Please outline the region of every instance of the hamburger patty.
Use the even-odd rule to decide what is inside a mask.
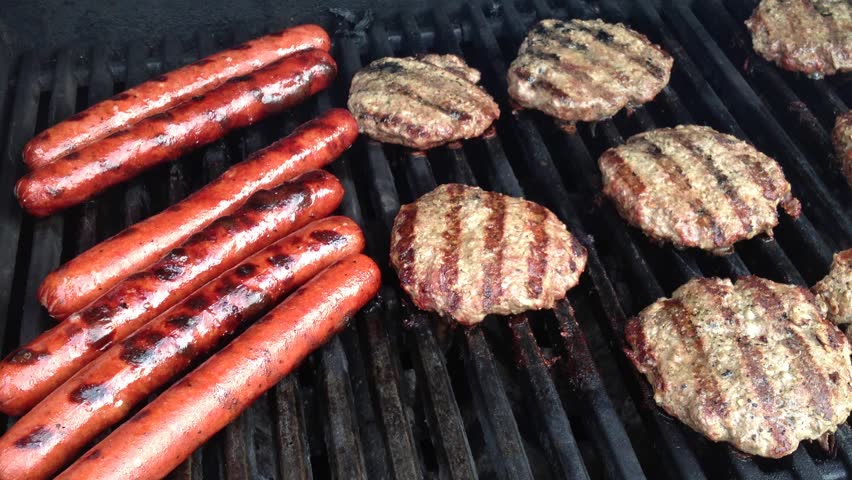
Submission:
[[[837,117],[836,123],[833,132],[833,141],[838,159],[843,173],[850,185],[852,185],[852,111],[849,111]]]
[[[819,76],[852,70],[852,3],[847,0],[762,0],[746,23],[752,35],[754,49],[762,56],[785,69]]]
[[[640,228],[652,239],[662,242],[670,242],[680,247],[698,247],[718,254],[726,253],[735,242],[753,237],[762,232],[770,233],[778,221],[777,207],[780,203],[792,217],[798,216],[801,207],[791,195],[791,188],[778,164],[745,142],[707,127],[690,125],[653,130],[635,135],[619,146],[608,150],[599,158],[604,194],[613,200],[618,211],[629,223]]]
[[[549,309],[577,283],[586,263],[586,250],[568,231],[551,211],[535,203],[459,184],[442,185],[413,203],[402,206],[395,219],[392,231],[390,258],[404,289],[419,308],[450,317],[463,324],[479,323],[487,314],[514,314],[533,309]]]
[[[845,324],[852,323],[852,248],[835,254],[829,274],[819,282],[812,289],[816,296],[817,304],[826,318],[838,324]]]
[[[642,35],[620,24],[611,24],[598,20],[577,20],[565,21],[551,19],[541,21],[529,32],[508,72],[509,94],[516,103],[525,108],[537,109],[565,122],[595,121],[611,117],[626,106],[636,106],[652,100],[668,82],[673,62],[669,55]]]
[[[397,144],[417,149],[428,149],[456,140],[480,136],[499,116],[499,108],[492,98],[476,84],[480,77],[479,72],[469,67],[456,55],[429,55],[420,57],[384,58],[375,61],[355,74],[351,85],[348,106],[358,122],[360,131],[379,141]]]
[[[645,309],[626,326],[627,354],[638,370],[645,374],[654,389],[656,402],[666,411],[714,441],[727,441],[743,452],[777,459],[793,452],[801,440],[820,438],[844,422],[852,409],[852,367],[849,341],[837,327],[823,318],[814,303],[813,295],[804,288],[776,283],[757,277],[740,278],[734,286],[728,279],[696,278],[679,287],[669,299],[660,299]]]

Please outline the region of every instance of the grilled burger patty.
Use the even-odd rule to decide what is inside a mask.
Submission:
[[[727,441],[743,452],[777,459],[793,452],[801,440],[816,439],[844,422],[852,409],[852,368],[849,342],[837,327],[823,318],[814,303],[813,295],[806,289],[751,276],[739,279],[735,286],[727,279],[703,278],[693,279],[676,290],[670,299],[659,299],[626,325],[627,353],[638,370],[645,374],[655,390],[655,401],[666,411],[714,441]]]
[[[833,134],[833,141],[838,159],[840,161],[842,172],[851,186],[852,184],[852,111],[848,111],[837,118]]]
[[[611,24],[598,20],[577,20],[565,21],[550,19],[540,22],[529,32],[508,72],[509,94],[516,103],[525,108],[537,109],[565,122],[595,121],[611,117],[626,106],[636,106],[652,100],[668,82],[673,62],[672,58],[658,46],[653,44],[644,36],[620,24]]]
[[[652,239],[662,242],[670,242],[680,247],[698,247],[718,254],[727,252],[734,243],[771,230],[778,222],[777,207],[780,203],[791,216],[798,216],[801,207],[791,195],[791,188],[778,164],[745,142],[707,127],[690,125],[653,130],[635,135],[622,145],[608,150],[599,158],[604,194],[613,200],[618,211],[628,222],[640,228]]]
[[[826,318],[838,324],[852,323],[852,248],[835,254],[829,274],[819,282],[812,289],[816,296],[817,304]]]
[[[462,59],[453,55],[430,55],[418,57],[384,58],[374,61],[354,75],[351,86],[348,106],[358,122],[360,131],[379,141],[397,144],[417,149],[428,149],[456,140],[480,136],[499,116],[499,108],[492,98],[478,85],[480,73],[466,65]]]
[[[450,317],[463,324],[479,323],[487,314],[514,314],[533,309],[551,308],[577,283],[586,263],[586,251],[549,209],[535,203],[459,184],[446,184],[402,207],[396,218],[392,229],[390,258],[403,287],[418,307]]]
[[[765,58],[788,70],[801,72],[811,75],[829,75],[839,72],[852,70],[852,3],[847,0],[762,0],[746,23],[751,32],[755,51]]]

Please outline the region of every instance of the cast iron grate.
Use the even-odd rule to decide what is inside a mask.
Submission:
[[[846,424],[837,432],[837,455],[829,455],[808,444],[781,461],[755,460],[705,440],[655,408],[649,388],[622,355],[624,319],[693,276],[758,274],[781,281],[811,285],[827,271],[833,251],[852,246],[851,194],[832,162],[829,134],[835,114],[848,110],[852,89],[849,75],[815,82],[780,70],[753,55],[743,21],[757,1],[665,2],[659,10],[651,0],[584,2],[580,0],[503,0],[497,3],[452,5],[420,15],[403,12],[354,32],[349,25],[332,26],[340,75],[335,87],[301,108],[241,131],[66,213],[38,221],[21,214],[10,189],[23,170],[19,152],[33,133],[129,86],[221,48],[270,30],[261,26],[236,29],[228,39],[198,33],[190,44],[175,36],[165,38],[157,50],[135,42],[115,50],[102,45],[0,59],[0,136],[3,155],[0,175],[0,311],[9,312],[0,325],[0,345],[4,354],[53,324],[35,301],[35,290],[46,273],[81,250],[180,199],[250,153],[272,142],[320,110],[345,103],[349,80],[360,67],[378,57],[431,51],[460,54],[483,73],[483,83],[502,105],[503,117],[483,138],[419,154],[362,139],[330,168],[348,188],[340,213],[356,219],[368,234],[368,253],[386,266],[389,228],[400,205],[447,181],[466,183],[539,201],[554,211],[590,250],[589,266],[580,286],[552,311],[488,320],[480,327],[468,330],[450,328],[407,304],[388,268],[384,290],[342,333],[171,474],[175,478],[644,478],[712,478],[843,479],[852,477],[852,433]],[[682,123],[702,123],[747,139],[780,161],[805,207],[801,219],[783,218],[774,239],[758,238],[737,246],[736,253],[720,258],[653,245],[619,218],[612,207],[599,199],[600,181],[595,160],[604,149],[639,131]],[[535,112],[511,115],[506,96],[505,71],[525,33],[535,20],[550,17],[596,17],[627,22],[664,46],[676,58],[672,82],[653,103],[567,136]],[[1,433],[13,419],[2,419]]]

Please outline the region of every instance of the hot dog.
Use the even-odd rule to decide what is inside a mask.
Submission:
[[[152,115],[162,112],[193,97],[214,89],[229,79],[245,75],[296,52],[311,49],[330,50],[330,38],[322,28],[316,25],[301,25],[258,38],[206,57],[186,66],[159,76],[97,104],[40,133],[26,145],[23,152],[24,162],[32,169],[38,168]]]
[[[123,479],[134,478],[157,479],[163,477],[220,429],[235,418],[257,398],[295,368],[307,355],[325,342],[345,325],[348,317],[352,315],[377,293],[380,285],[380,273],[375,263],[366,256],[356,254],[327,269],[302,287],[223,349],[162,394],[128,421],[114,431],[61,474],[56,479]]]
[[[329,85],[336,75],[336,65],[330,55],[322,50],[308,50],[293,54],[250,74],[232,78],[218,88],[189,100],[167,111],[156,114],[29,173],[19,180],[15,188],[16,196],[24,209],[36,216],[45,216],[77,204],[160,163],[176,158],[193,149],[221,138],[228,132],[251,124],[272,114],[295,105]]]
[[[232,212],[252,194],[260,189],[269,188],[306,171],[325,166],[351,146],[358,134],[357,123],[347,110],[334,109],[300,127],[293,133],[235,165],[218,178],[189,197],[160,213],[134,225],[77,256],[47,276],[38,290],[39,299],[53,317],[62,318],[83,308],[127,276],[146,267],[218,217]]]
[[[52,393],[10,428],[0,440],[0,480],[18,479],[41,480],[54,473],[103,430],[117,423],[150,394],[185,370],[194,359],[206,354],[241,325],[279,301],[285,295],[330,265],[363,250],[364,240],[358,225],[344,217],[333,217],[315,222],[271,245],[222,275],[138,330],[122,342],[114,345]],[[49,424],[52,433],[37,435],[39,441],[31,443],[32,433]]]
[[[299,227],[333,212],[342,199],[343,191],[340,182],[327,172],[315,169],[273,190],[256,192],[234,215],[220,218],[176,248],[150,267],[127,278],[95,302],[41,335],[29,344],[13,352],[0,363],[0,412],[18,416],[28,410],[113,343],[122,339],[210,280],[250,255]]]

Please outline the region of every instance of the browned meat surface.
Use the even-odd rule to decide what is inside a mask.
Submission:
[[[802,72],[816,77],[852,70],[852,3],[848,0],[762,0],[746,23],[751,32],[755,51],[765,58],[788,70]]]
[[[379,141],[401,145],[416,149],[429,149],[452,141],[480,136],[499,116],[499,108],[492,98],[477,84],[481,74],[468,66],[458,56],[429,54],[420,57],[384,58],[374,61],[355,75],[351,85],[348,106],[358,122],[360,131]]]
[[[791,188],[778,164],[745,142],[707,127],[691,125],[660,129],[637,134],[620,146],[608,150],[598,159],[603,178],[603,191],[615,204],[618,211],[629,223],[640,228],[651,238],[660,242],[670,242],[679,247],[696,247],[719,254],[727,252],[735,242],[753,237],[763,232],[770,233],[778,221],[777,207],[780,203],[794,218],[800,211],[800,206],[791,194]]]
[[[458,184],[441,185],[415,202],[402,207],[394,222],[391,239],[391,262],[399,276],[402,286],[419,308],[450,317],[463,324],[479,323],[487,314],[509,315],[530,310],[551,308],[577,283],[586,263],[586,250],[568,231],[552,212],[535,203]]]
[[[850,185],[852,185],[852,111],[848,111],[837,118],[833,134],[833,140],[839,162],[843,173]]]
[[[852,323],[852,248],[835,254],[829,274],[812,288],[816,296],[817,304],[826,318],[838,324],[845,324]]]
[[[670,299],[659,299],[627,324],[628,355],[638,370],[645,374],[654,389],[656,402],[667,412],[714,441],[727,441],[743,452],[771,458],[780,458],[793,452],[800,441],[819,438],[845,421],[852,409],[852,367],[849,342],[839,329],[821,316],[808,290],[755,277],[743,277],[734,285],[727,279],[703,278],[693,279],[675,291]]]
[[[620,24],[609,24],[599,20],[577,20],[565,21],[550,19],[539,22],[529,33],[508,71],[509,93],[513,100],[522,107],[540,110],[564,122],[595,121],[611,117],[626,106],[637,106],[652,100],[668,82],[673,62],[669,55],[642,35]]]

